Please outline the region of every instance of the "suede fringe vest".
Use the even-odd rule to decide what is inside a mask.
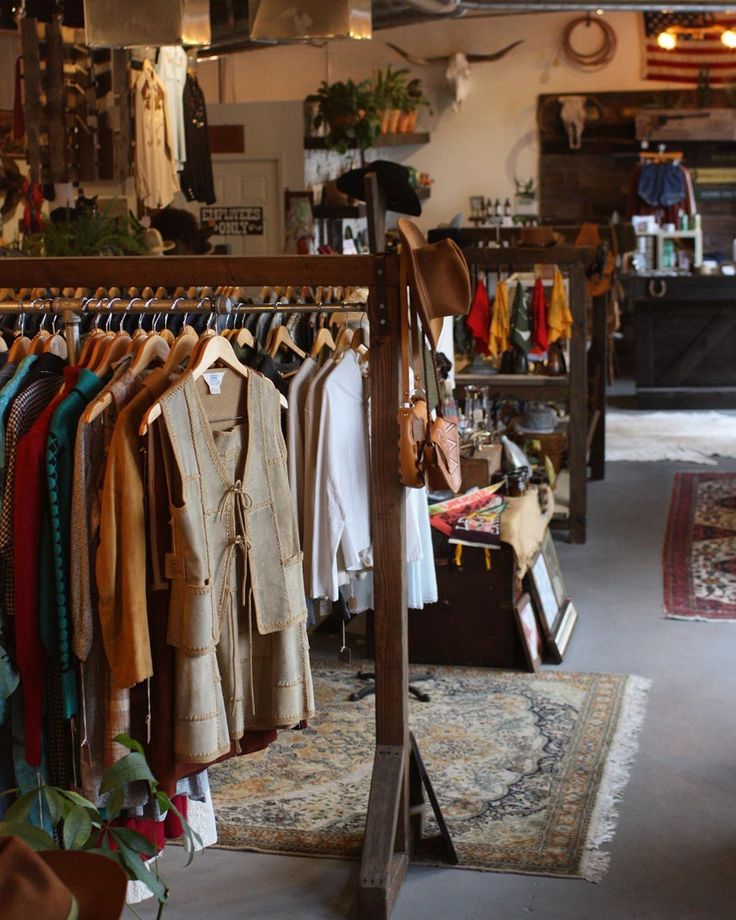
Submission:
[[[247,387],[247,436],[243,425],[214,435],[191,374],[186,374],[161,398],[164,452],[169,486],[173,551],[166,556],[166,575],[172,584],[167,640],[176,650],[175,749],[178,759],[206,763],[231,750],[231,740],[241,738],[245,729],[290,727],[313,714],[313,698],[306,631],[306,606],[297,522],[288,483],[286,451],[280,425],[279,394],[270,382],[252,370],[242,385]],[[219,451],[216,435],[228,441],[225,455]]]

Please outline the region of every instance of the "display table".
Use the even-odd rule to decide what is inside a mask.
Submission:
[[[736,408],[736,362],[733,357],[736,340],[736,278],[721,276],[674,276],[624,275],[622,280],[635,316],[636,375],[636,406],[643,409]]]

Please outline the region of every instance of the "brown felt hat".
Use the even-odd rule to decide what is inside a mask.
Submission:
[[[104,920],[118,920],[124,908],[127,885],[127,877],[119,865],[109,858],[96,854],[74,851],[50,851],[35,852],[18,837],[0,837],[0,916],[5,920]]]
[[[462,251],[452,239],[446,238],[431,244],[427,243],[426,239],[414,222],[401,217],[396,223],[402,245],[402,258],[408,258],[408,272],[411,295],[425,331],[433,346],[436,347],[442,328],[444,317],[466,315],[469,311],[471,299],[471,284],[468,266]]]

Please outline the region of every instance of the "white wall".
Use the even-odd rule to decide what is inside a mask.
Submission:
[[[218,81],[218,63],[200,65],[200,77],[208,99],[216,100],[219,86],[225,99],[238,102],[300,100],[317,89],[320,81],[367,77],[376,67],[400,66],[403,60],[385,44],[388,40],[423,58],[460,52],[490,53],[519,38],[525,42],[500,61],[474,64],[471,94],[462,111],[453,112],[442,65],[412,69],[424,80],[425,90],[433,100],[434,116],[423,113],[419,122],[433,132],[430,145],[383,152],[429,173],[435,181],[431,198],[425,205],[421,222],[425,229],[452,218],[457,211],[467,212],[469,195],[482,194],[503,198],[514,194],[513,178],[537,176],[536,97],[542,93],[575,92],[593,94],[598,91],[650,89],[666,85],[641,81],[641,20],[636,13],[606,14],[618,37],[617,55],[603,71],[592,73],[578,71],[558,54],[561,31],[576,13],[535,14],[423,24],[375,33],[372,42],[340,41],[321,48],[298,46],[271,48],[232,56],[219,63],[222,78]],[[576,33],[576,48],[591,51],[599,41],[599,31],[591,27],[586,35]]]

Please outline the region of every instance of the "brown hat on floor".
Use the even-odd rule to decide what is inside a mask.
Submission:
[[[49,851],[35,852],[18,837],[0,837],[0,916],[5,920],[118,920],[124,908],[127,885],[127,878],[121,867],[109,858],[96,854],[74,851]]]
[[[444,317],[466,315],[470,307],[471,291],[469,269],[463,253],[454,241],[448,238],[430,244],[413,221],[401,217],[397,222],[397,226],[402,245],[402,258],[408,257],[408,273],[411,295],[424,329],[434,348],[437,344],[442,328]]]

